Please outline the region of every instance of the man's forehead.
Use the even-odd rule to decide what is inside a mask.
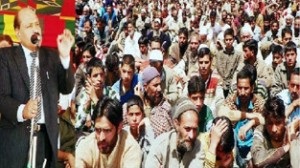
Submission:
[[[25,8],[23,9],[22,9],[18,12],[19,18],[31,16],[31,17],[34,16],[37,18],[37,16],[34,10],[29,8]]]
[[[300,85],[299,80],[300,78],[300,74],[292,74],[291,76],[290,83]]]
[[[124,63],[121,67],[122,70],[125,71],[130,72],[134,70],[130,67],[130,65]]]
[[[35,12],[32,10],[28,8],[22,10],[18,13],[20,24],[25,23],[32,23],[38,21],[38,18]]]
[[[194,110],[188,110],[182,114],[181,117],[180,123],[183,127],[187,127],[191,128],[198,127],[198,121],[197,123],[198,117],[197,111],[196,113]]]
[[[100,67],[93,67],[92,70],[92,74],[95,73],[103,73],[104,72],[102,68]]]
[[[200,92],[196,92],[198,93],[194,93],[189,96],[194,98],[198,97],[204,97],[206,95]]]
[[[95,121],[95,128],[110,129],[112,129],[114,127],[112,123],[106,118],[108,117],[103,116],[102,117],[98,117]]]
[[[250,79],[248,78],[240,78],[239,80],[238,78],[237,85],[244,84],[249,84],[250,86]]]
[[[129,112],[135,113],[140,111],[140,107],[136,104],[130,106],[129,104],[130,107],[128,109],[128,113],[131,113]]]
[[[161,82],[161,78],[159,76],[155,77],[155,78],[151,80],[149,84],[155,85],[156,84]]]

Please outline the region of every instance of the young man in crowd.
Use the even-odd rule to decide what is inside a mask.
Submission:
[[[297,61],[297,47],[295,43],[291,41],[289,42],[288,42],[284,48],[284,55],[285,61],[284,61],[280,64],[277,67],[274,74],[274,81],[271,90],[271,95],[275,95],[281,91],[288,88],[288,83],[290,80],[291,73],[294,69],[295,68],[300,67],[300,63],[298,62]]]
[[[281,45],[273,44],[270,47],[271,53],[264,59],[266,60],[264,60],[267,65],[272,65],[272,66],[274,73],[278,65],[282,63],[283,61],[283,52],[284,54],[283,47]]]
[[[134,95],[127,101],[126,108],[127,109],[126,114],[126,119],[128,123],[128,125],[123,128],[125,130],[132,135],[139,144],[141,148],[143,153],[142,161],[143,167],[150,149],[152,142],[153,144],[154,137],[154,133],[150,124],[150,122],[149,118],[145,116],[144,109],[144,105],[143,101],[139,96],[135,95]]]
[[[219,108],[218,112],[218,116],[224,116],[228,117],[231,121],[235,123],[234,125],[237,147],[237,164],[240,166],[245,166],[251,164],[251,156],[249,152],[252,145],[253,137],[252,133],[254,128],[258,125],[263,123],[263,119],[261,114],[263,110],[264,100],[260,96],[253,94],[254,84],[255,84],[256,76],[251,73],[248,69],[244,69],[238,73],[237,78],[237,91],[233,94],[229,95],[226,99],[223,105]]]
[[[286,109],[285,114],[286,118],[288,118],[290,122],[294,120],[296,118],[300,118],[300,76],[300,67],[296,68],[291,72],[291,75],[290,80],[288,85],[288,89],[285,89],[278,94],[276,95],[278,96],[282,99],[285,105]]]
[[[121,63],[120,71],[120,75],[121,79],[118,80],[112,87],[113,90],[119,94],[120,98],[120,102],[122,105],[127,102],[130,97],[134,95],[134,90],[135,86],[139,83],[140,79],[138,75],[138,74],[135,73],[135,60],[133,56],[131,55],[125,55],[123,56],[123,60]]]
[[[87,79],[85,85],[85,86],[79,96],[80,97],[78,110],[76,114],[76,119],[75,128],[76,128],[78,132],[76,132],[80,134],[83,132],[92,132],[94,127],[94,124],[91,117],[93,114],[94,109],[98,102],[99,102],[105,97],[109,97],[113,99],[119,99],[119,95],[110,87],[105,85],[105,68],[101,60],[97,58],[93,58],[87,63],[86,67],[86,71]]]
[[[217,107],[223,103],[224,99],[223,89],[221,85],[222,85],[222,80],[217,71],[212,69],[212,58],[210,50],[208,48],[204,47],[199,50],[198,55],[198,67],[199,65],[198,74],[202,80],[205,84],[205,93],[204,104],[205,104],[212,110],[213,116],[216,116],[216,111]],[[183,92],[187,94],[187,91]]]
[[[216,57],[217,61],[216,67],[219,74],[222,77],[223,81],[223,85],[224,97],[226,98],[228,95],[231,83],[234,73],[238,66],[242,61],[242,54],[233,47],[234,37],[234,31],[232,28],[228,29],[224,32],[224,38],[225,48],[217,53]]]
[[[100,104],[93,114],[93,118],[95,125],[95,131],[89,135],[79,141],[76,150],[76,154],[75,167],[95,167],[102,168],[111,167],[122,168],[126,167],[135,168],[140,168],[142,156],[140,147],[136,140],[128,133],[124,130],[122,130],[123,126],[122,107],[118,101],[107,98],[105,98]]]
[[[273,81],[273,76],[274,72],[271,66],[267,66],[263,60],[257,58],[258,48],[258,42],[252,39],[245,42],[244,43],[243,47],[244,55],[244,62],[240,64],[236,70],[235,74],[233,76],[231,84],[231,88],[233,91],[236,90],[237,78],[236,78],[238,73],[243,69],[245,65],[250,65],[254,66],[257,72],[257,82],[261,85],[263,85],[259,87],[263,87],[267,90],[271,88]],[[268,97],[268,92],[262,92],[261,95],[263,98]]]
[[[209,131],[212,124],[213,117],[212,112],[208,106],[204,104],[205,94],[206,88],[205,90],[205,85],[204,81],[202,81],[201,77],[197,76],[194,76],[189,80],[188,85],[188,96],[191,101],[196,105],[199,115],[199,123],[198,128],[199,132],[207,132]]]
[[[251,148],[252,158],[253,156],[253,162],[256,167],[290,167],[290,155],[294,155],[297,153],[289,153],[289,150],[292,148],[291,143],[295,139],[295,135],[297,128],[299,131],[299,124],[300,120],[298,119],[291,123],[289,127],[286,127],[285,120],[286,119],[285,114],[285,107],[283,101],[276,97],[274,97],[267,100],[264,106],[264,110],[263,114],[265,121],[265,125],[261,125],[256,128],[254,132],[254,136],[253,145]],[[294,146],[294,147],[299,149],[299,146]]]

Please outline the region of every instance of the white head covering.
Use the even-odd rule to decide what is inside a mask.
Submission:
[[[243,27],[241,29],[240,33],[241,35],[244,34],[248,33],[253,37],[254,34],[252,30],[250,25],[247,23],[245,23]]]
[[[201,26],[200,30],[199,31],[199,35],[208,35],[208,31],[206,27],[205,26]]]
[[[163,55],[161,51],[156,49],[157,50],[154,50],[150,51],[149,58],[149,60],[159,61],[163,61]]]

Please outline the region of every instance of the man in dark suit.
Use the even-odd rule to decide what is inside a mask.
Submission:
[[[1,115],[0,126],[0,167],[7,168],[11,167],[16,168],[26,167],[28,159],[30,135],[30,120],[37,116],[38,112],[38,101],[42,102],[41,113],[41,117],[38,121],[39,129],[37,133],[37,158],[36,167],[39,168],[44,164],[48,167],[54,167],[57,159],[58,124],[57,119],[57,108],[59,92],[66,94],[71,92],[73,88],[74,79],[70,64],[70,50],[74,42],[74,38],[69,30],[65,30],[62,34],[57,37],[58,53],[44,47],[40,47],[32,42],[32,36],[41,36],[41,29],[38,18],[34,10],[30,8],[23,8],[18,13],[14,21],[14,28],[21,45],[0,50],[0,111]],[[38,53],[37,63],[40,69],[41,87],[42,96],[35,99],[30,99],[30,66],[34,59],[30,55],[33,51]]]

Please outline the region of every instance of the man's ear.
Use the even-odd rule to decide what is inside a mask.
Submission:
[[[20,38],[20,33],[18,28],[17,28],[15,29],[14,30],[16,35],[19,40]]]
[[[120,134],[122,130],[123,126],[123,122],[121,122],[118,127],[118,131],[117,129],[118,133],[119,134]]]
[[[173,122],[174,125],[176,130],[178,130],[179,126],[179,122],[178,119],[174,119]]]

